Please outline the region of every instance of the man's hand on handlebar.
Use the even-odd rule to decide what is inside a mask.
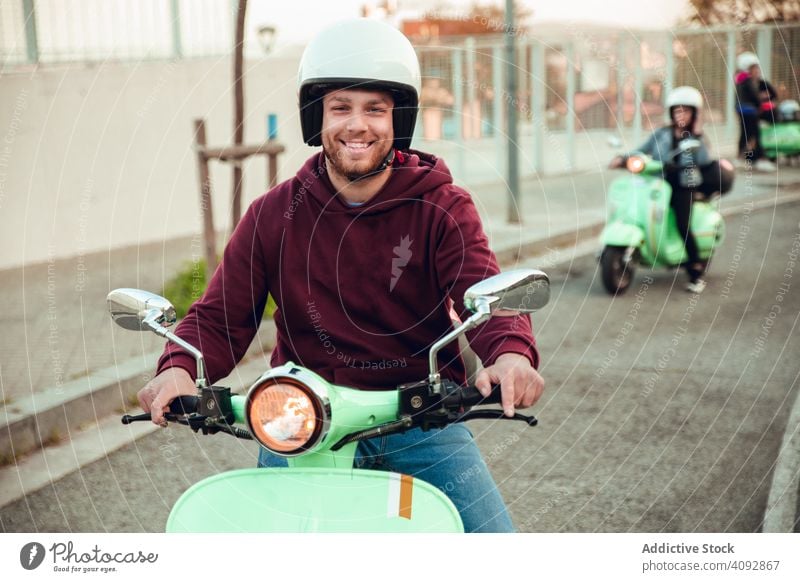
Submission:
[[[476,387],[485,396],[489,395],[492,383],[501,385],[502,399],[502,405],[505,415],[513,418],[515,407],[524,408],[532,406],[540,397],[544,389],[544,381],[536,369],[532,367],[528,358],[520,354],[512,353],[504,353],[498,357],[494,364],[481,371],[476,380]]]
[[[615,169],[622,168],[625,164],[625,158],[622,156],[617,156],[613,158],[609,164],[609,168],[611,169]]]
[[[137,395],[139,403],[144,412],[151,414],[152,422],[162,427],[166,427],[167,423],[163,414],[168,411],[170,402],[180,396],[191,396],[197,394],[197,389],[194,382],[188,372],[181,368],[173,367],[165,370],[152,379],[146,386],[139,391]]]

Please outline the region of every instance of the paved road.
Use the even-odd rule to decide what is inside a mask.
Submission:
[[[684,293],[682,272],[641,272],[629,294],[612,300],[602,289],[592,256],[548,269],[553,282],[551,305],[534,318],[548,384],[545,399],[535,408],[542,424],[533,429],[509,422],[476,422],[472,425],[521,531],[758,531],[765,508],[772,467],[790,408],[798,389],[800,337],[796,330],[800,313],[800,268],[788,262],[800,252],[800,203],[748,214],[728,220],[728,239],[716,257],[707,291],[699,297]],[[202,476],[254,463],[254,445],[224,437],[201,437],[177,428],[149,435],[45,489],[0,510],[0,524],[5,531],[162,531],[169,508],[182,490]]]

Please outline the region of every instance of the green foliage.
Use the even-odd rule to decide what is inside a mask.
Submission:
[[[204,258],[198,260],[185,263],[184,267],[176,273],[176,275],[165,284],[162,293],[175,307],[178,319],[185,317],[191,305],[203,295],[206,287],[206,262]],[[272,317],[277,307],[270,294],[262,317]]]

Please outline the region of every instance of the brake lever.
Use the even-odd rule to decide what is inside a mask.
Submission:
[[[455,422],[463,422],[478,419],[514,420],[524,421],[529,426],[536,426],[538,423],[538,419],[532,415],[529,416],[516,413],[511,417],[506,416],[502,410],[490,409],[484,409],[480,410],[470,410],[461,415]]]

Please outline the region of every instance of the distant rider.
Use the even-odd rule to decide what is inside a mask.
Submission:
[[[646,142],[637,151],[648,155],[664,164],[664,178],[672,187],[671,206],[674,211],[678,230],[683,238],[688,258],[684,265],[690,280],[686,288],[688,292],[699,293],[705,289],[706,283],[702,278],[707,264],[700,259],[696,241],[690,229],[692,203],[695,192],[708,196],[718,191],[724,193],[731,188],[733,177],[733,168],[729,162],[712,159],[702,129],[702,115],[703,97],[697,89],[683,85],[671,91],[666,100],[670,124],[654,131]],[[701,142],[700,147],[689,151],[685,151],[670,159],[669,154],[678,148],[684,139],[695,139]],[[609,167],[618,168],[624,165],[626,157],[617,155],[612,161]]]
[[[761,143],[759,124],[760,120],[774,122],[774,101],[777,97],[777,93],[772,85],[763,78],[758,57],[754,53],[746,52],[739,55],[737,59],[737,73],[735,78],[736,90],[736,110],[739,116],[740,124],[739,155],[743,160],[751,162],[756,170],[765,171],[775,171],[775,165],[764,157],[764,153]]]

